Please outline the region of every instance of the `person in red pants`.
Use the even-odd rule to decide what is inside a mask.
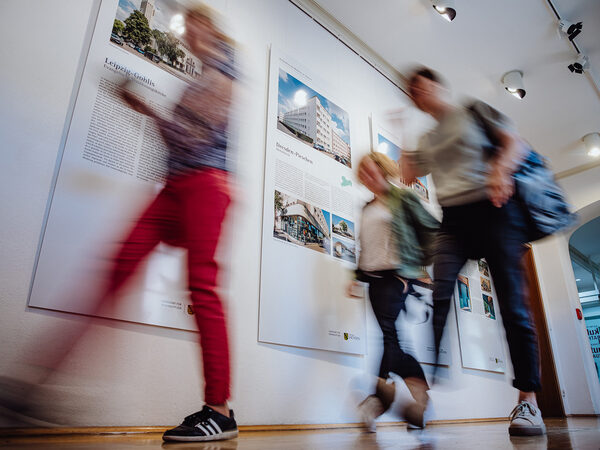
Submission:
[[[233,87],[237,75],[234,64],[232,41],[218,29],[214,12],[206,6],[197,6],[186,12],[185,38],[193,54],[202,61],[202,75],[192,82],[173,111],[172,119],[163,117],[132,92],[122,88],[121,96],[133,109],[154,119],[169,149],[167,181],[163,189],[139,219],[117,254],[105,297],[111,297],[135,271],[141,261],[162,241],[185,248],[188,253],[189,287],[196,320],[200,334],[205,382],[205,405],[203,409],[185,418],[182,424],[165,432],[162,439],[178,441],[204,441],[234,438],[238,433],[236,422],[227,403],[230,393],[230,362],[226,321],[222,303],[216,290],[219,270],[215,257],[224,219],[230,202],[228,175],[227,140],[228,119]]]

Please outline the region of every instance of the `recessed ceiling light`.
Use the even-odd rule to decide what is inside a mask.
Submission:
[[[600,156],[600,134],[596,132],[590,133],[584,136],[582,139],[586,148],[588,156],[596,157]]]
[[[456,10],[454,6],[454,0],[431,0],[434,9],[445,19],[450,22],[456,17]]]
[[[502,81],[506,90],[511,94],[517,98],[522,99],[526,94],[522,78],[523,74],[521,71],[512,71],[507,73],[503,75]]]

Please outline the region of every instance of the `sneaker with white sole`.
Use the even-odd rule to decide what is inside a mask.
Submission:
[[[546,433],[546,428],[539,409],[529,402],[525,401],[521,401],[512,411],[510,417],[511,422],[509,428],[509,434],[512,436],[527,436],[542,435]]]
[[[358,405],[358,411],[362,421],[364,424],[368,432],[375,433],[376,431],[376,424],[375,420],[386,411],[381,401],[378,397],[374,395],[370,395]]]
[[[238,436],[238,428],[231,409],[229,418],[205,405],[202,410],[186,417],[181,425],[166,431],[163,435],[163,440],[168,441],[178,441],[182,442],[199,441],[210,441],[232,439]]]

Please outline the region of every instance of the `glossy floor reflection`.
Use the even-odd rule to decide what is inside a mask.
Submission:
[[[159,433],[127,435],[61,436],[27,436],[13,437],[0,435],[0,447],[23,450],[30,449],[83,449],[88,450],[121,449],[222,450],[253,450],[288,449],[292,450],[385,449],[516,449],[536,450],[541,449],[600,449],[600,418],[574,418],[570,419],[547,419],[548,436],[511,438],[507,432],[508,422],[465,424],[434,425],[423,431],[407,431],[404,426],[387,426],[380,429],[377,434],[368,434],[359,429],[296,431],[241,432],[239,438],[231,441],[204,443],[178,443],[168,444],[161,441]]]

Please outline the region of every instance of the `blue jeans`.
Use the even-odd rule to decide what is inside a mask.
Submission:
[[[515,375],[513,387],[526,392],[540,390],[540,376],[538,347],[536,331],[531,317],[529,304],[525,289],[522,264],[527,232],[526,220],[522,208],[513,198],[503,208],[496,208],[488,200],[470,204],[443,208],[443,219],[434,256],[434,284],[433,299],[434,305],[433,322],[436,350],[439,349],[458,273],[468,259],[486,258],[493,278]]]

